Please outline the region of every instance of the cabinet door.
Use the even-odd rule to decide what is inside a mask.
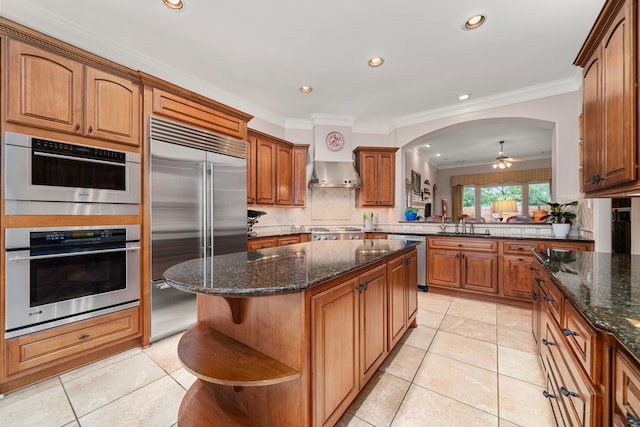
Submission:
[[[247,204],[256,204],[256,157],[257,137],[249,137],[247,143]]]
[[[275,193],[276,175],[276,160],[277,158],[276,147],[274,143],[257,138],[256,149],[256,204],[275,204],[276,192]]]
[[[401,256],[389,261],[387,265],[388,271],[388,329],[388,339],[389,343],[388,350],[392,349],[402,336],[407,326],[406,322],[408,317],[406,313],[407,306],[406,303],[406,294],[407,270],[405,261],[405,257]]]
[[[300,243],[300,236],[296,235],[297,236],[290,236],[277,238],[277,246],[282,246]]]
[[[378,206],[394,206],[395,194],[395,190],[394,186],[395,182],[395,153],[379,153],[377,172],[378,178],[378,198],[377,202]]]
[[[314,425],[321,426],[335,424],[357,394],[359,390],[358,356],[359,352],[358,327],[358,280],[354,278],[334,288],[312,297],[311,311],[313,330],[312,344],[313,370],[312,378],[313,384]]]
[[[360,288],[359,300],[360,330],[360,384],[364,385],[371,377],[383,361],[387,354],[387,284],[386,265],[381,265],[358,277]]]
[[[502,278],[502,295],[507,297],[514,298],[525,301],[531,301],[532,289],[531,287],[532,275],[531,267],[533,262],[533,257],[528,256],[508,255],[504,255],[502,261],[501,280]]]
[[[614,391],[614,406],[613,411],[617,419],[621,418],[630,421],[631,417],[640,418],[640,373],[637,362],[633,362],[631,358],[619,348],[616,353],[615,362]],[[620,425],[628,425],[621,422]]]
[[[636,119],[634,115],[635,86],[634,73],[633,6],[634,2],[627,0],[609,27],[609,32],[605,35],[602,46],[603,117],[604,128],[602,136],[604,147],[601,168],[604,188],[636,180],[636,154],[635,131]]]
[[[293,165],[292,148],[281,144],[276,144],[276,154],[277,158],[276,169],[276,204],[279,205],[292,206],[292,173]]]
[[[409,326],[408,320],[417,312],[418,306],[418,297],[417,293],[418,285],[418,254],[417,250],[415,250],[405,256],[406,264],[406,284],[407,306],[407,326]]]
[[[543,297],[541,289],[537,279],[536,271],[541,268],[537,262],[531,275],[531,283],[532,291],[531,295],[532,301],[532,330],[537,349],[539,354],[541,319],[542,299]]]
[[[360,206],[377,206],[378,202],[378,181],[377,177],[378,171],[378,155],[375,153],[370,153],[362,152],[359,157],[359,169],[361,181],[361,187],[359,191],[359,202]]]
[[[460,287],[460,256],[459,252],[455,251],[440,250],[428,249],[428,266],[427,270],[428,282],[429,285],[434,285],[458,288]]]
[[[471,252],[461,252],[462,270],[462,281],[461,286],[466,289],[477,291],[492,293],[497,293],[498,287],[497,262],[498,258],[496,254],[479,253]]]
[[[140,89],[138,85],[129,80],[86,66],[85,73],[85,109],[84,134],[89,136],[132,145],[139,145],[140,99]]]
[[[601,158],[601,134],[602,130],[601,119],[601,106],[602,102],[600,50],[598,49],[591,58],[590,61],[583,71],[582,85],[583,89],[583,179],[582,185],[585,192],[596,190],[600,188],[602,184],[595,178],[601,173],[600,168]]]
[[[9,40],[8,106],[7,120],[33,126],[78,134],[82,133],[83,77],[83,64],[25,43],[14,40]]]
[[[277,243],[275,238],[257,238],[255,239],[249,239],[247,242],[248,249],[249,251],[266,248],[276,247]]]
[[[306,163],[307,147],[293,147],[293,200],[292,202],[293,206],[306,206],[306,192],[307,188],[306,171]]]

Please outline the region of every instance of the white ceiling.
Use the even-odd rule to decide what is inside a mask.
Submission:
[[[325,0],[321,1],[279,0],[243,0],[239,1],[185,0],[186,8],[180,12],[169,11],[160,0],[111,0],[105,1],[55,0],[0,0],[1,15],[135,69],[140,69],[281,126],[309,121],[318,116],[346,119],[362,129],[391,129],[416,117],[438,111],[477,108],[484,102],[517,94],[531,98],[578,90],[580,70],[571,64],[605,0],[505,0],[465,1],[407,0],[400,2],[373,0]],[[465,164],[477,163],[481,157],[473,157],[475,148],[487,158],[486,144],[495,144],[489,151],[496,158],[500,140],[505,140],[505,153],[511,157],[537,156],[536,151],[550,151],[550,145],[525,152],[520,150],[518,141],[542,138],[545,131],[515,124],[493,125],[440,137],[441,152],[460,145],[463,140],[472,138],[474,148],[465,149]],[[488,16],[485,25],[473,31],[463,30],[465,19],[478,12]],[[376,54],[386,59],[382,68],[369,68],[367,60]],[[304,84],[314,87],[310,94],[299,94],[298,87]],[[470,100],[462,102],[456,98],[463,93],[471,93]]]

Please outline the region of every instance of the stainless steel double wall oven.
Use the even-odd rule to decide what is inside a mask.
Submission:
[[[6,314],[5,337],[9,338],[139,305],[140,289],[140,225],[117,225],[82,225],[59,227],[10,228],[5,229],[6,269],[6,297],[4,303]],[[28,135],[6,132],[5,137],[4,180],[5,211],[7,215],[138,215],[140,207],[140,154],[33,137]]]

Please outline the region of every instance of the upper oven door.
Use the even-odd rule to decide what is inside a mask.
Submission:
[[[133,153],[104,150],[56,141],[38,139],[27,135],[10,132],[5,132],[5,196],[8,210],[12,210],[12,201],[39,202],[74,202],[108,204],[140,204],[140,155]],[[22,214],[26,212],[8,212],[8,214]]]

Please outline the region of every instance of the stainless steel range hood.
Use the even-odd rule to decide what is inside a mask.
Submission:
[[[315,161],[314,164],[312,176],[309,182],[309,187],[338,188],[359,188],[361,183],[360,178],[352,162],[322,161]]]

